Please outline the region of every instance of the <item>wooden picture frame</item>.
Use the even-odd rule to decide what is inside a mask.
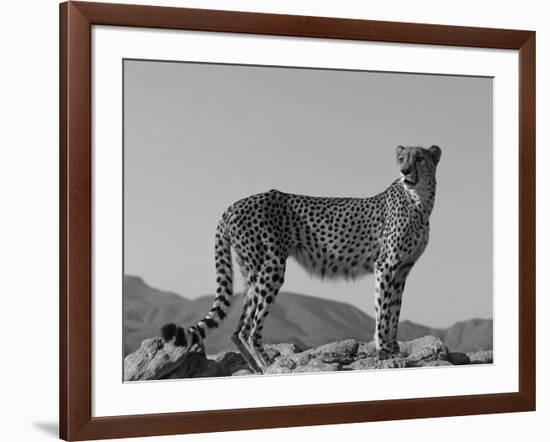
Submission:
[[[535,32],[525,31],[284,15],[97,3],[68,2],[60,5],[60,437],[66,440],[99,439],[330,424],[525,411],[535,410],[535,70]],[[92,417],[92,256],[91,31],[92,25],[102,25],[257,34],[283,36],[507,49],[519,51],[519,331],[519,391],[507,393],[276,407],[122,416]]]

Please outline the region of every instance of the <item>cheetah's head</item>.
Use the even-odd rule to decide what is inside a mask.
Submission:
[[[401,175],[401,180],[407,187],[412,188],[420,187],[427,184],[435,178],[436,168],[441,156],[441,149],[435,145],[427,149],[421,147],[409,146],[405,147],[400,145],[396,149],[396,156],[398,165]]]

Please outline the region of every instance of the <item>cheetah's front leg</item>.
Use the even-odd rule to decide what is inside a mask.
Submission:
[[[404,283],[403,272],[397,271],[393,271],[392,264],[385,262],[380,262],[375,265],[375,307],[376,319],[374,339],[379,359],[385,359],[394,354],[399,352],[399,346],[397,340],[397,330],[401,305],[401,300],[404,287]]]
[[[393,284],[393,293],[391,302],[389,303],[390,315],[392,319],[391,324],[390,339],[393,343],[394,349],[394,353],[399,353],[400,349],[397,339],[399,321],[402,302],[402,297],[404,290],[406,280],[413,265],[413,263],[405,263],[398,266],[394,273]]]

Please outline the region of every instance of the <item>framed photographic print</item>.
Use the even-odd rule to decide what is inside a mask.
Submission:
[[[535,410],[535,32],[525,31],[116,4],[68,2],[60,5],[60,237],[60,437],[77,440],[282,427]]]

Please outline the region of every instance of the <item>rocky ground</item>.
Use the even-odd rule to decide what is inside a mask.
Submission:
[[[492,351],[483,351],[468,353],[450,352],[440,339],[432,336],[426,336],[406,342],[400,342],[400,353],[391,359],[381,360],[377,358],[373,342],[361,342],[351,339],[334,342],[305,350],[300,349],[294,344],[274,344],[265,346],[267,352],[275,360],[267,369],[266,374],[279,374],[377,369],[444,366],[493,363]],[[145,339],[138,350],[125,357],[124,364],[124,381],[134,381],[205,377],[238,376],[253,374],[240,354],[235,351],[226,351],[211,355],[200,353],[186,354],[181,348],[166,342],[161,338]]]

